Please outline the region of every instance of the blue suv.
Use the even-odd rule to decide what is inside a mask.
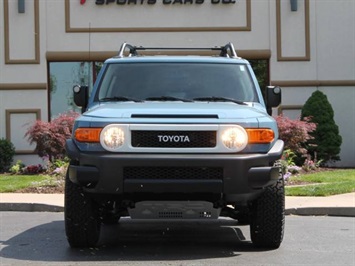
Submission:
[[[83,113],[75,122],[72,138],[67,140],[66,149],[71,162],[67,174],[65,190],[65,223],[68,242],[73,247],[91,247],[97,244],[102,223],[118,223],[120,217],[129,216],[133,219],[195,219],[208,220],[226,216],[236,219],[239,223],[250,224],[251,240],[257,247],[278,248],[282,242],[284,229],[284,184],[279,168],[275,164],[283,152],[283,141],[278,138],[277,124],[270,115],[272,107],[277,107],[281,100],[280,87],[267,87],[263,96],[249,62],[237,56],[233,44],[210,48],[179,48],[139,47],[124,43],[116,57],[106,60],[89,98],[88,87],[78,86],[73,87],[75,104],[82,108]],[[209,55],[191,56],[186,54],[197,50]]]

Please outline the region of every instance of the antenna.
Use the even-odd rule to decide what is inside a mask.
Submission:
[[[89,22],[89,61],[91,61],[91,22]]]

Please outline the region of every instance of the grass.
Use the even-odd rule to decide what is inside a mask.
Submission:
[[[52,177],[47,175],[16,175],[0,174],[0,193],[10,192],[14,192],[25,188],[31,187],[48,186],[55,185],[55,178]]]
[[[298,176],[293,176],[289,179],[295,184],[303,184],[294,186],[286,185],[286,196],[327,196],[355,192],[355,169],[349,169],[343,170],[319,171],[321,172],[303,174]],[[48,175],[16,175],[0,174],[0,193],[13,192],[29,187],[52,186],[56,186],[56,178]]]
[[[286,186],[286,196],[327,196],[348,193],[355,192],[355,169],[348,169],[344,170],[339,170],[323,171],[314,173],[304,174],[297,176],[293,176],[289,179],[296,183],[302,183],[302,185],[290,186]]]

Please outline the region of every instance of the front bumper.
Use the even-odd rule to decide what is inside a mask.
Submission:
[[[157,193],[161,194],[168,193],[204,193],[223,194],[226,199],[232,201],[240,200],[243,195],[250,195],[260,192],[261,188],[275,183],[279,177],[279,169],[272,166],[274,161],[281,157],[284,145],[282,140],[277,140],[268,153],[264,154],[139,154],[133,153],[129,154],[97,153],[80,152],[72,140],[67,140],[66,146],[68,155],[72,160],[77,161],[78,165],[69,165],[69,177],[71,181],[84,187],[86,192],[118,195],[142,193]],[[159,169],[159,176],[145,173]],[[191,176],[191,171],[198,171],[198,177]],[[217,175],[209,176],[209,170],[215,171]],[[206,178],[203,177],[206,170]]]

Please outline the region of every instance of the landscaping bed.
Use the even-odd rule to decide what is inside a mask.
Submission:
[[[292,176],[285,180],[286,190],[286,196],[326,196],[346,193],[355,192],[355,169],[320,168],[315,171],[309,172],[302,172],[296,175]],[[61,194],[64,193],[64,177],[56,175],[12,175],[0,174],[0,192],[23,193],[47,193],[52,194],[57,193]],[[19,182],[18,179],[23,179],[23,183]]]
[[[48,186],[50,185],[34,187],[29,187],[21,189],[14,191],[16,193],[26,193],[45,194],[63,194],[64,192],[64,179],[62,182],[58,182],[58,184],[54,186]]]

